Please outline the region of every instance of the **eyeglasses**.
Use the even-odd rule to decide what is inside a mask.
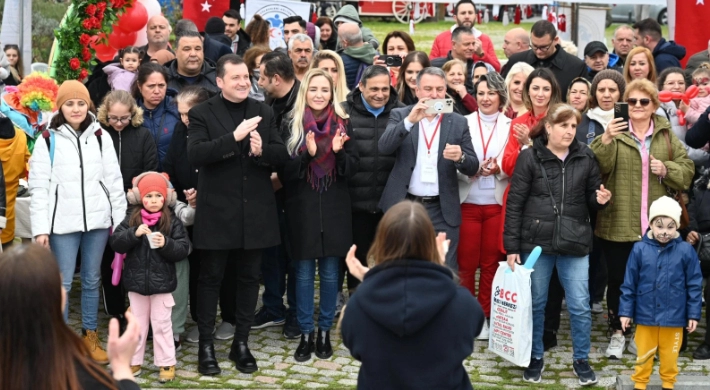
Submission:
[[[545,46],[538,46],[531,44],[528,46],[534,51],[538,51],[545,52],[549,50],[552,46],[554,43],[554,41],[549,44]]]
[[[645,107],[649,105],[651,101],[650,99],[646,98],[639,99],[635,98],[627,98],[627,103],[632,106],[636,106],[639,102],[642,107]]]
[[[109,122],[118,123],[128,123],[131,119],[131,117],[130,116],[122,117],[109,116],[108,118]]]
[[[667,81],[669,82],[664,82],[663,86],[685,86],[685,81]]]

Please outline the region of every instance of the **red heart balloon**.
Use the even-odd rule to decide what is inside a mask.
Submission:
[[[134,1],[132,7],[126,9],[123,14],[119,15],[117,24],[122,31],[126,32],[135,32],[143,28],[146,24],[148,20],[148,14],[146,8],[139,1]]]

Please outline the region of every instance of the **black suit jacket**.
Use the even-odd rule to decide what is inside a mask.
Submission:
[[[236,127],[221,97],[216,96],[194,107],[189,111],[188,144],[188,157],[191,164],[199,168],[197,203],[193,240],[196,248],[214,250],[240,249],[234,243],[234,236],[240,229],[238,224],[243,223],[243,249],[258,249],[279,245],[280,237],[276,203],[270,177],[274,166],[281,166],[288,158],[288,153],[279,135],[271,107],[248,97],[245,119],[262,116],[257,130],[262,140],[262,155],[258,158],[250,155],[250,135],[239,142],[235,141],[233,133]],[[239,203],[243,203],[243,207],[234,207]]]

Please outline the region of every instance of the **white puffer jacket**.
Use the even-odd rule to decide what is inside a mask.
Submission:
[[[102,148],[95,133],[100,127],[100,123],[95,122],[77,138],[77,134],[70,126],[65,124],[56,129],[48,129],[55,134],[50,140],[54,143],[54,156],[52,164],[45,138],[38,136],[30,162],[29,188],[31,196],[30,208],[32,233],[34,237],[44,234],[63,234],[88,231],[119,226],[126,214],[126,200],[123,190],[122,177],[110,135],[105,131],[101,131]]]

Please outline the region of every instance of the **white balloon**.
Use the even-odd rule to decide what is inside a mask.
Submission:
[[[161,6],[160,5],[158,1],[159,0],[138,0],[146,9],[148,16],[149,20],[153,16],[162,14]]]
[[[148,44],[147,35],[147,26],[144,26],[144,27],[137,31],[137,37],[135,43],[132,45],[140,47]]]

